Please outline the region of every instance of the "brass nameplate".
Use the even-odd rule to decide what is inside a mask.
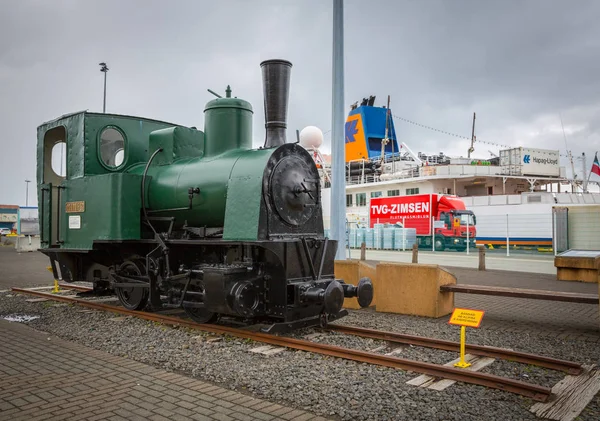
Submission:
[[[85,210],[85,202],[83,201],[77,201],[75,202],[66,202],[66,213],[83,213]]]

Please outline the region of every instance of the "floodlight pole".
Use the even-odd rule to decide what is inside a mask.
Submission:
[[[106,64],[106,63],[103,62],[98,64],[102,67],[101,68],[100,71],[104,73],[104,87],[103,106],[103,113],[107,112],[106,111],[106,87],[107,73],[109,69]]]
[[[28,180],[25,180],[26,184],[26,207],[28,207],[28,184],[32,181]]]
[[[330,227],[332,239],[337,240],[338,244],[335,260],[345,260],[346,219],[345,210],[345,137],[344,108],[344,56],[343,15],[343,0],[333,0],[333,57],[332,80],[333,89],[332,96],[332,166]]]

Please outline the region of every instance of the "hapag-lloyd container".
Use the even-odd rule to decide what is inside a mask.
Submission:
[[[500,151],[500,165],[503,174],[520,176],[525,175],[553,176],[557,177],[560,176],[559,154],[559,150],[552,150],[528,148],[519,147]]]

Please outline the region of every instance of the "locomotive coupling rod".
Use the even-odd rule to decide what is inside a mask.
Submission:
[[[349,360],[416,372],[436,377],[449,379],[506,391],[529,397],[537,401],[546,402],[551,394],[550,388],[537,385],[517,380],[480,372],[470,371],[452,367],[394,357],[363,351],[268,334],[254,332],[218,325],[200,324],[187,320],[160,314],[128,310],[121,307],[112,306],[101,303],[18,288],[10,288],[13,292],[43,297],[51,300],[75,303],[87,307],[136,317],[166,324],[183,326],[202,331],[248,339],[269,344],[326,355]]]

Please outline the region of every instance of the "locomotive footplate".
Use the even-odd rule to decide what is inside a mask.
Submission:
[[[344,309],[335,314],[329,314],[327,315],[323,314],[315,317],[311,317],[303,319],[286,322],[275,323],[267,327],[262,327],[260,332],[272,334],[285,333],[302,328],[318,326],[324,327],[328,323],[346,316],[348,315],[348,311]]]

